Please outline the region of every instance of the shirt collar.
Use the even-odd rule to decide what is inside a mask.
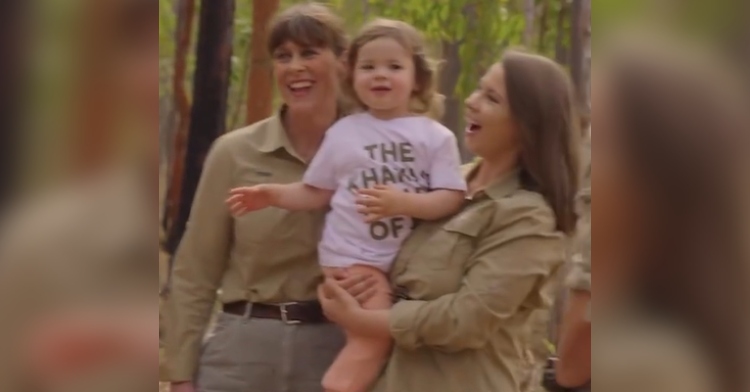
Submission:
[[[290,141],[284,127],[282,119],[286,111],[286,107],[284,104],[277,113],[269,119],[267,125],[258,130],[256,144],[257,149],[263,153],[271,153],[283,148],[289,152],[293,152]]]
[[[256,144],[256,148],[263,153],[271,153],[283,149],[288,153],[296,157],[297,155],[292,145],[285,128],[283,120],[288,108],[284,103],[275,115],[270,118],[267,126],[260,130]],[[339,102],[337,109],[337,114],[336,121],[348,114],[348,110],[344,102]]]
[[[520,174],[520,170],[516,169],[501,178],[494,181],[484,189],[477,192],[472,198],[472,199],[476,200],[488,197],[493,200],[499,200],[513,193],[521,188]],[[481,164],[481,160],[479,160],[466,166],[465,170],[467,183],[476,175]]]

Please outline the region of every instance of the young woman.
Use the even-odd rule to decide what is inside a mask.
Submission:
[[[566,260],[567,236],[575,226],[574,199],[577,189],[579,121],[574,111],[571,82],[563,69],[552,61],[540,56],[510,51],[483,76],[479,87],[466,101],[466,144],[480,159],[467,176],[469,197],[456,215],[436,222],[421,222],[402,246],[391,273],[393,287],[400,300],[389,310],[366,310],[344,289],[329,280],[318,290],[327,317],[351,331],[375,338],[390,337],[396,342],[388,366],[373,390],[380,392],[421,391],[449,392],[462,391],[522,391],[529,383],[531,359],[526,357],[528,345],[528,324],[534,311],[550,306],[556,273]]]

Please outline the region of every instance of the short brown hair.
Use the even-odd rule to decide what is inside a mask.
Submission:
[[[367,107],[356,95],[353,86],[353,76],[360,49],[366,44],[380,38],[390,38],[396,41],[412,53],[412,57],[415,67],[415,79],[417,90],[413,95],[415,107],[410,108],[416,112],[440,114],[433,106],[442,102],[435,90],[435,73],[425,50],[424,36],[415,28],[409,24],[402,21],[380,18],[365,25],[353,40],[348,52],[347,66],[348,72],[344,86],[346,91],[361,108]]]
[[[338,56],[345,52],[347,45],[347,40],[342,20],[324,5],[315,2],[295,5],[288,8],[275,16],[270,26],[267,50],[271,53],[286,42],[291,41],[300,46],[329,48]]]
[[[568,234],[572,233],[576,225],[575,198],[579,185],[581,136],[579,119],[577,114],[572,83],[567,73],[555,62],[545,57],[516,50],[508,50],[502,57],[501,64],[504,70],[508,102],[512,115],[519,128],[521,143],[521,177],[525,188],[542,194],[555,212],[558,229]]]

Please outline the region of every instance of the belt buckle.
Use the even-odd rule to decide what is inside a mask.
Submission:
[[[288,313],[287,306],[297,304],[297,302],[286,302],[288,303],[284,303],[278,304],[280,311],[281,318],[282,322],[288,325],[294,325],[299,324],[302,322],[298,320],[290,320],[288,316]]]

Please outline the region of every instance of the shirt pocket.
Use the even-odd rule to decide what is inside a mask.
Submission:
[[[320,237],[325,211],[289,211],[272,207],[254,211],[234,219],[235,239],[239,248],[246,252],[254,252],[260,246],[266,247],[278,244],[286,244],[301,245],[305,247],[315,247]],[[263,184],[283,184],[301,180],[302,170],[296,170],[292,167],[286,167],[287,163],[280,161],[274,161],[270,164],[249,166],[244,167],[237,175],[236,186],[253,186]]]
[[[441,230],[438,230],[428,243],[423,248],[424,252],[430,255],[426,257],[429,261],[429,267],[434,270],[461,269],[466,263],[471,256],[475,249],[476,238],[479,234],[481,227],[474,222],[470,222],[454,219],[445,223]]]

